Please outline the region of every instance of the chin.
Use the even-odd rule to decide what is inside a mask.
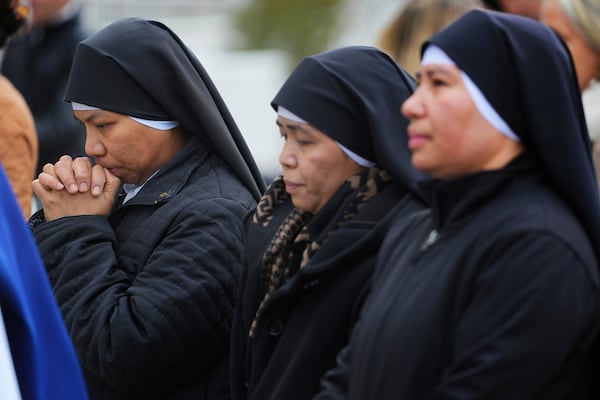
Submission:
[[[298,199],[294,199],[294,196],[290,196],[292,200],[292,205],[293,203],[294,207],[299,209],[303,211],[302,203],[297,200]]]
[[[293,196],[292,198],[292,202],[295,208],[296,208],[304,212],[308,212],[311,213],[312,211],[308,209],[307,205],[303,203],[300,201],[294,200]]]

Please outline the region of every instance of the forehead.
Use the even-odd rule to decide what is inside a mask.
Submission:
[[[309,126],[309,124],[307,123],[298,121],[284,117],[278,114],[276,120],[277,125],[280,126],[284,127],[291,126]]]
[[[314,136],[318,137],[320,135],[328,137],[311,125],[307,123],[297,121],[277,115],[276,124],[283,130],[289,133],[294,133],[305,134]]]
[[[425,77],[440,76],[444,76],[448,78],[455,78],[460,77],[460,69],[455,66],[448,65],[444,64],[428,64],[424,65],[421,65],[419,69],[416,74],[416,78],[419,80]]]
[[[297,135],[303,138],[310,139],[313,144],[318,144],[333,145],[337,147],[336,141],[332,138],[313,126],[307,123],[303,123],[279,116],[277,116],[276,124],[288,135]]]
[[[98,118],[114,118],[125,117],[124,115],[106,110],[99,109],[97,110],[73,110],[74,116],[78,119],[84,121],[90,120]]]

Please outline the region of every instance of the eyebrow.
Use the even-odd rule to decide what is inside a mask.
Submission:
[[[430,77],[435,74],[439,74],[447,76],[451,75],[451,72],[445,69],[446,68],[436,67],[431,67],[425,71],[425,76],[426,74],[429,78]],[[422,75],[421,71],[417,71],[415,75],[415,79],[419,80],[421,79],[423,74]]]
[[[311,132],[305,128],[304,124],[282,124],[277,118],[275,122],[278,127],[282,127],[291,130],[301,132],[307,134],[311,134]]]
[[[103,117],[107,113],[103,110],[97,110],[85,118],[84,117],[83,122],[87,122],[88,123],[93,121],[94,119]],[[74,118],[78,121],[80,121],[81,120],[74,115]]]

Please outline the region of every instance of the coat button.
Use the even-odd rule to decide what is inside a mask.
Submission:
[[[273,319],[269,321],[267,325],[268,329],[268,333],[272,336],[280,336],[283,332],[284,327],[283,322],[277,319]]]

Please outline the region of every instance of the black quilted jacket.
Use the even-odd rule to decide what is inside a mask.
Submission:
[[[186,149],[158,173],[131,201],[114,209],[109,218],[90,216],[67,217],[35,226],[34,232],[65,322],[76,349],[92,399],[229,399],[227,367],[231,323],[242,253],[242,216],[256,204],[252,196],[216,155],[197,143]]]

